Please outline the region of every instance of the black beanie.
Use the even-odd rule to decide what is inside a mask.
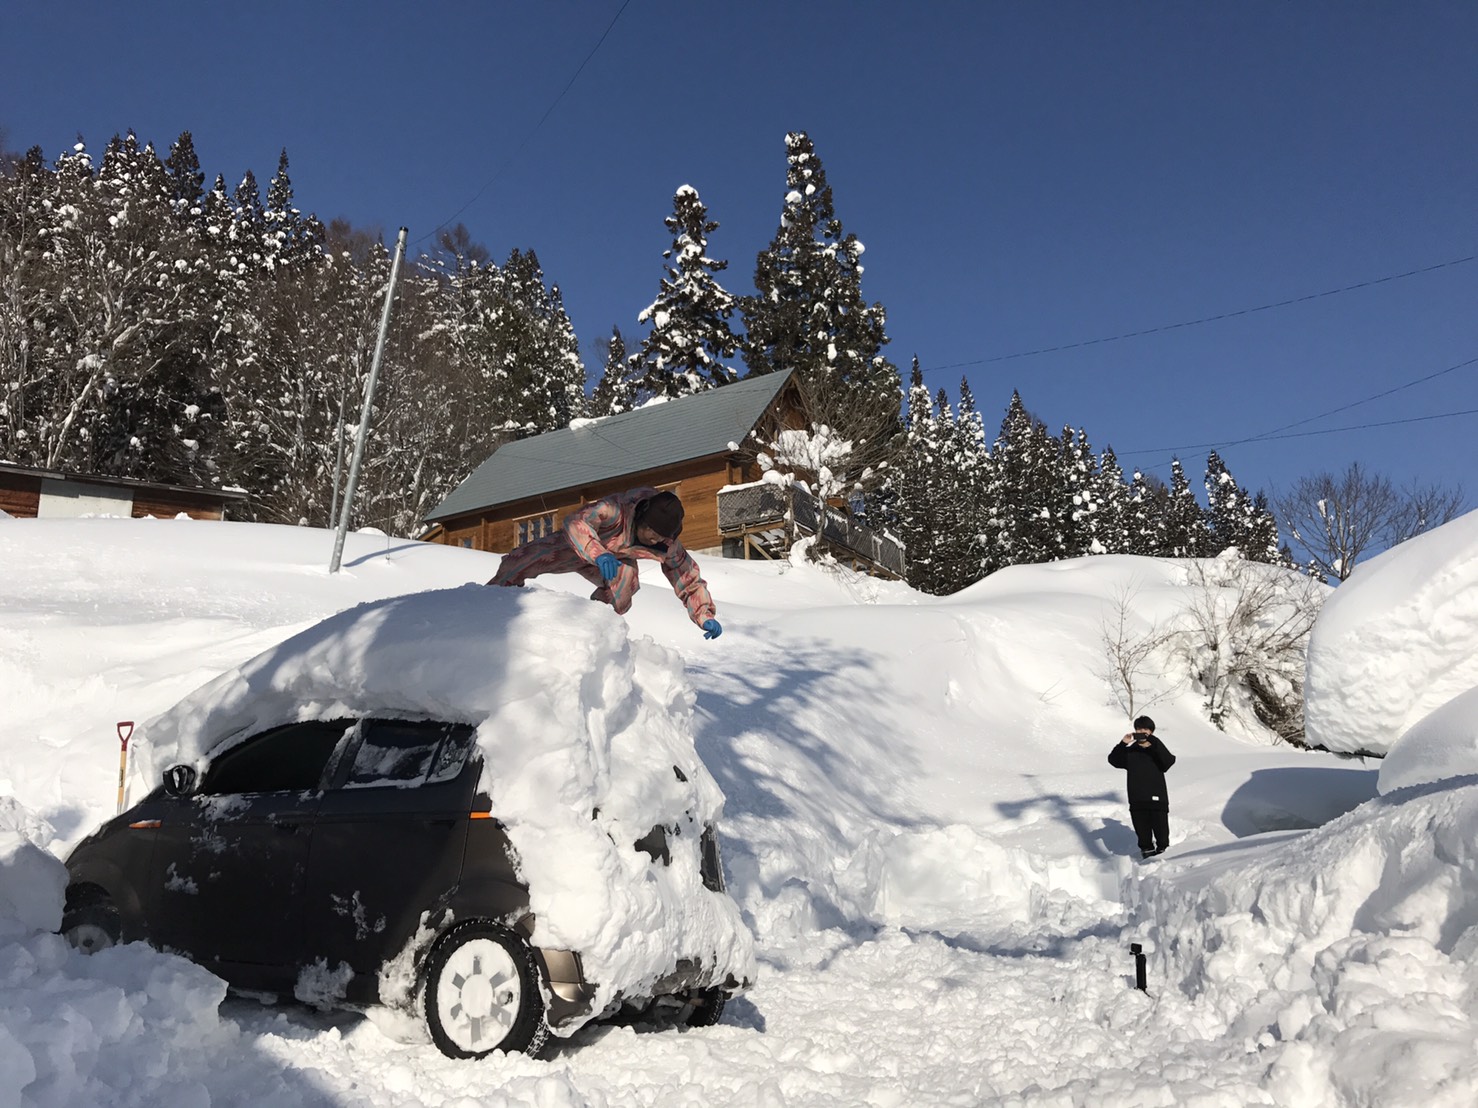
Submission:
[[[641,502],[637,510],[635,518],[637,524],[647,526],[665,538],[674,539],[680,535],[683,523],[684,509],[678,497],[670,491],[663,491],[653,497]]]

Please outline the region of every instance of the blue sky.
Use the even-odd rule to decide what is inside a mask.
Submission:
[[[1054,429],[1070,422],[1132,464],[1163,475],[1177,452],[1196,483],[1215,444],[1243,486],[1271,490],[1301,475],[1358,461],[1401,482],[1462,483],[1474,503],[1477,413],[1478,345],[1478,65],[1478,5],[1465,2],[1341,3],[657,3],[647,0],[400,4],[363,0],[353,4],[10,3],[0,10],[0,123],[10,147],[59,154],[81,134],[97,154],[113,133],[131,129],[161,149],[190,129],[206,175],[270,177],[285,146],[300,207],[392,233],[403,223],[422,248],[439,223],[460,221],[501,260],[512,247],[533,248],[563,296],[593,373],[612,324],[638,338],[637,315],[656,295],[674,190],[692,184],[721,225],[709,238],[731,293],[751,291],[754,257],[774,233],[784,192],[784,133],[806,129],[817,145],[844,225],[867,245],[864,293],[888,308],[891,357],[905,371],[916,353],[932,387],[955,393],[965,375],[993,433],[1014,389]]]

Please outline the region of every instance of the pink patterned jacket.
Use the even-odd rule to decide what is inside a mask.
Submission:
[[[640,487],[600,499],[569,514],[564,521],[564,532],[570,543],[583,559],[592,565],[602,553],[612,553],[622,560],[647,559],[658,560],[667,579],[695,625],[701,627],[704,621],[716,616],[715,606],[697,565],[678,539],[668,540],[665,552],[639,543],[635,535],[635,512],[638,504],[657,495],[658,489]]]

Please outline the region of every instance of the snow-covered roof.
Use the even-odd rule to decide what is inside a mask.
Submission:
[[[727,452],[731,443],[742,441],[790,380],[791,371],[753,376],[725,386],[594,421],[581,421],[575,426],[503,445],[465,480],[425,519],[435,522],[529,498]]]
[[[215,499],[236,501],[247,499],[249,495],[246,490],[236,487],[215,487],[182,485],[141,479],[89,473],[70,472],[25,466],[18,463],[0,460],[0,473],[36,479],[86,483],[135,489],[159,490],[194,494]]]

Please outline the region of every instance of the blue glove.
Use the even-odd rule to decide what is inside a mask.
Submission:
[[[710,618],[702,624],[705,639],[716,639],[721,635],[722,631],[721,625],[716,619]]]
[[[618,574],[620,562],[614,554],[608,552],[597,557],[595,563],[603,579],[608,582],[614,580]]]

